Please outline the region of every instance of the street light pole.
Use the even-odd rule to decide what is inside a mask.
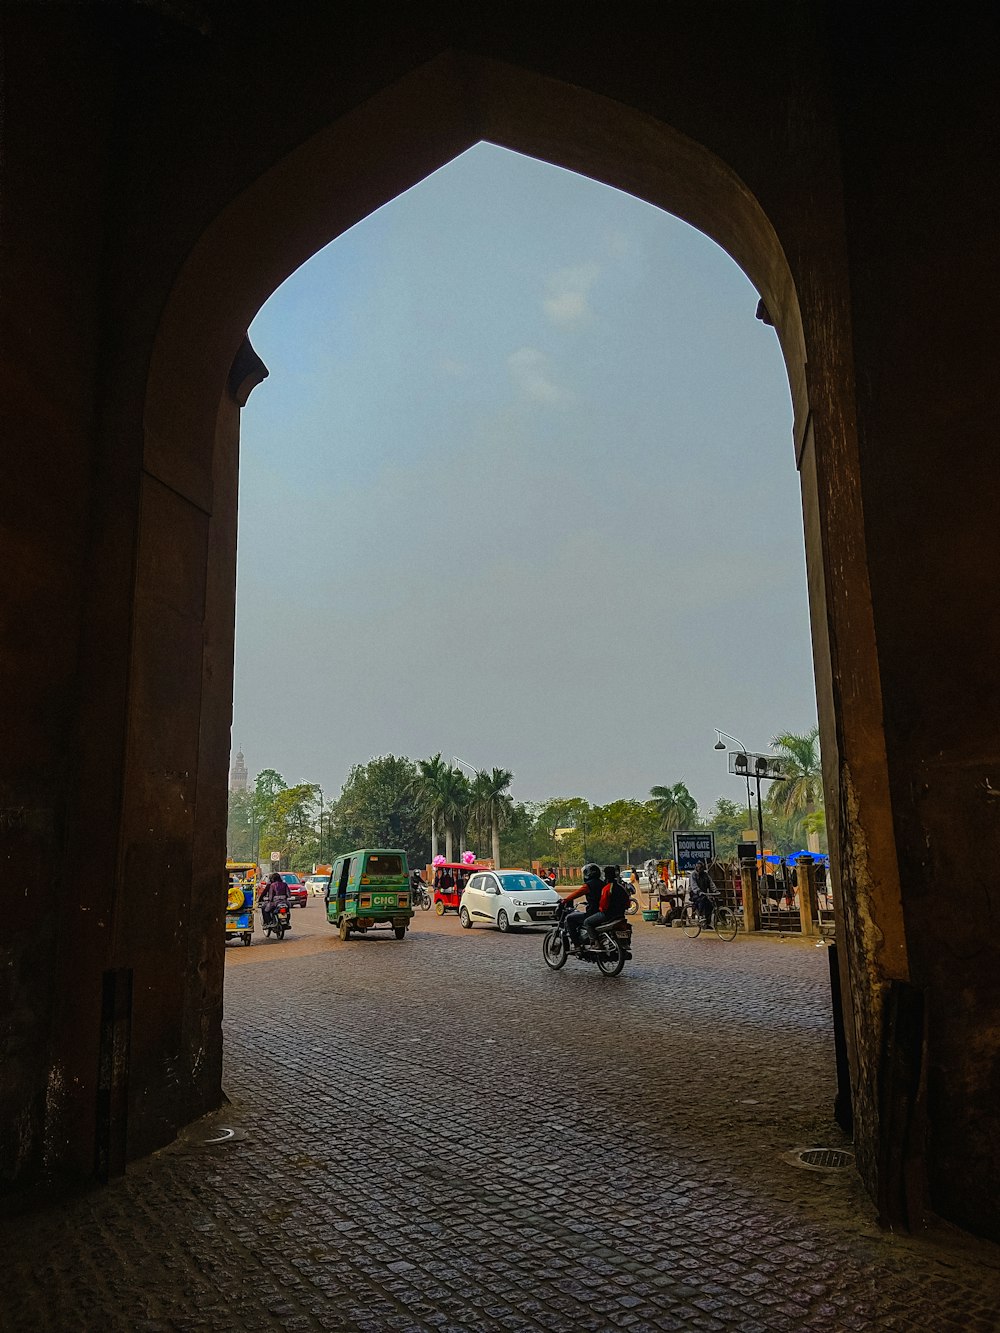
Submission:
[[[738,745],[741,753],[747,754],[746,746],[737,738],[715,727],[717,741],[714,747],[717,750],[726,750],[722,738],[724,737]],[[746,788],[748,812],[748,826],[753,827],[753,815],[751,805],[751,798],[749,778],[749,771],[746,775]],[[758,808],[759,806],[759,782],[758,784]]]

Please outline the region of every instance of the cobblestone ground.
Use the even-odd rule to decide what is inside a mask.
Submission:
[[[421,916],[405,943],[386,935],[340,944],[315,901],[296,915],[294,939],[229,949],[227,984],[227,1089],[232,1105],[110,1187],[54,1211],[22,1218],[3,1243],[8,1272],[0,1303],[1,1326],[18,1330],[491,1330],[899,1330],[976,1333],[1000,1329],[1000,1261],[996,1250],[958,1237],[896,1238],[876,1229],[853,1171],[822,1174],[793,1168],[783,1156],[798,1147],[843,1144],[829,1117],[833,1090],[826,952],[799,941],[686,939],[679,932],[637,925],[634,963],[615,981],[573,961],[558,975],[542,966],[540,937],[460,931],[455,920]],[[225,1125],[237,1134],[219,1145],[204,1142]]]

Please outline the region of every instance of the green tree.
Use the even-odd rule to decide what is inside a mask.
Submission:
[[[535,824],[537,816],[537,806],[531,803],[523,803],[513,802],[504,840],[505,856],[509,868],[520,867],[529,869],[534,858]]]
[[[267,816],[262,826],[261,849],[264,855],[276,850],[292,869],[301,870],[310,866],[317,854],[318,842],[315,823],[320,799],[320,789],[316,784],[304,783],[276,791],[269,803]]]
[[[716,845],[716,855],[721,861],[735,858],[738,845],[747,826],[748,813],[743,805],[720,796],[703,821],[703,827],[714,830]]]
[[[460,845],[463,840],[468,820],[470,805],[470,785],[462,772],[457,768],[447,767],[441,776],[438,789],[440,798],[441,819],[444,827],[446,847],[445,856],[447,862],[454,862],[456,840]]]
[[[227,830],[227,855],[233,859],[250,860],[255,857],[255,834],[256,823],[253,803],[254,797],[253,793],[248,791],[230,792],[229,799]]]
[[[798,814],[788,815],[770,808],[764,819],[764,837],[765,849],[780,856],[786,856],[801,849],[803,845],[805,816]]]
[[[684,782],[678,782],[670,786],[653,786],[650,791],[651,803],[656,810],[660,823],[660,831],[667,836],[674,831],[694,828],[698,821],[698,812],[697,803]]]
[[[360,847],[402,847],[414,865],[425,865],[429,857],[429,841],[426,831],[426,821],[416,791],[417,766],[407,757],[389,755],[375,758],[363,765],[354,765],[339,796],[329,807],[330,821],[329,858]]]
[[[535,822],[532,851],[545,861],[566,864],[578,864],[584,857],[584,846],[589,850],[594,835],[592,809],[587,801],[579,797],[551,799],[535,807]],[[557,830],[574,830],[572,832],[557,838]]]
[[[471,808],[489,828],[492,856],[495,868],[500,869],[500,833],[509,823],[513,807],[509,789],[513,776],[512,772],[494,767],[490,772],[478,771],[470,787]]]
[[[623,850],[625,863],[630,864],[633,850],[638,848],[647,849],[656,837],[659,812],[653,806],[633,799],[619,799],[593,811],[596,837],[611,849],[611,860],[620,861],[619,852]]]
[[[451,770],[439,753],[427,759],[418,760],[416,766],[417,771],[414,780],[414,793],[424,818],[430,823],[431,859],[438,854],[438,828],[444,825],[444,792],[446,784],[445,775]]]
[[[783,733],[773,738],[771,745],[782,759],[784,771],[788,775],[786,781],[773,783],[767,799],[770,808],[788,816],[810,816],[823,802],[821,762],[817,726],[805,734]]]

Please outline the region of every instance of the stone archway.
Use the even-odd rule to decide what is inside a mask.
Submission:
[[[781,236],[752,190],[717,154],[657,120],[592,92],[488,60],[449,54],[436,59],[330,124],[261,173],[204,231],[176,277],[155,336],[143,416],[143,486],[133,647],[131,735],[136,759],[125,789],[143,793],[140,755],[157,746],[161,727],[176,733],[176,699],[156,708],[139,702],[156,696],[160,657],[178,643],[179,622],[164,625],[163,604],[201,609],[181,617],[191,633],[185,645],[187,746],[198,773],[194,806],[179,811],[176,835],[195,887],[186,902],[188,955],[199,962],[173,1000],[184,1020],[176,1039],[179,1061],[192,1075],[167,1114],[155,1091],[162,1031],[145,1016],[140,989],[133,1016],[133,1074],[128,1155],[143,1153],[169,1137],[173,1125],[210,1106],[218,1090],[222,956],[211,874],[196,867],[221,864],[231,687],[239,408],[265,372],[244,338],[256,310],[288,274],[350,225],[483,138],[596,178],[676,214],[719,242],[760,290],[781,341],[793,399],[795,460],[801,472],[811,610],[832,844],[840,852],[841,934],[861,1170],[887,1217],[904,1216],[903,1161],[888,1160],[877,1096],[883,993],[908,978],[881,726],[881,696],[868,588],[854,425],[849,320],[836,214],[791,208],[781,219]],[[193,559],[181,562],[163,557],[175,532],[190,530]],[[124,841],[146,818],[142,795],[131,812],[126,805]],[[836,173],[832,161],[821,161],[817,174]]]

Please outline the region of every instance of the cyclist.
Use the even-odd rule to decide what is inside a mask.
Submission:
[[[689,876],[688,893],[691,902],[701,917],[706,930],[710,926],[713,907],[713,897],[714,885],[707,871],[705,860],[699,860]]]
[[[591,917],[601,912],[601,898],[605,883],[604,876],[600,867],[594,863],[588,863],[582,870],[583,886],[565,897],[564,902],[568,904],[584,896],[586,897],[586,911],[572,911],[566,919],[567,931],[573,948],[578,951],[581,946],[581,926]]]

